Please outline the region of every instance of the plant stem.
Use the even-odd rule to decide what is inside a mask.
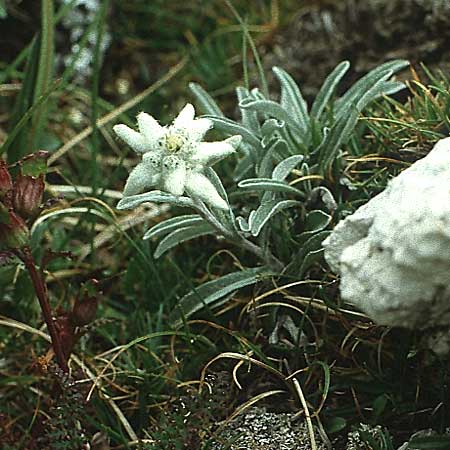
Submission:
[[[283,271],[284,266],[282,262],[275,257],[269,250],[265,251],[260,247],[247,239],[237,232],[235,233],[224,227],[220,222],[202,202],[198,200],[195,200],[195,206],[197,210],[203,218],[203,219],[209,223],[227,239],[241,246],[251,252],[265,263],[279,272]]]
[[[17,253],[18,257],[22,260],[31,278],[35,291],[38,298],[43,315],[45,321],[51,338],[52,345],[58,365],[66,374],[69,370],[62,346],[59,333],[56,327],[53,317],[48,297],[48,293],[46,285],[42,275],[36,267],[36,263],[29,247],[27,246],[21,250],[23,251]]]

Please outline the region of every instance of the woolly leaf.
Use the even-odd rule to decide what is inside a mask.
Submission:
[[[225,117],[217,104],[214,100],[199,84],[192,82],[188,84],[191,91],[195,96],[204,112],[211,115],[221,117]]]
[[[196,224],[182,228],[177,229],[169,234],[163,239],[161,241],[155,250],[154,257],[158,258],[164,253],[181,243],[202,236],[215,232],[215,228],[213,228],[210,224],[206,223],[202,223]]]
[[[266,267],[258,267],[228,274],[203,284],[185,296],[181,299],[176,310],[172,312],[169,318],[175,327],[182,324],[182,318],[188,318],[206,306],[208,307],[220,304],[220,300],[232,293],[244,287],[252,285],[266,278],[270,277],[272,274]]]
[[[304,159],[303,155],[294,155],[285,159],[277,165],[273,171],[272,176],[274,180],[284,181],[295,167],[303,161]]]
[[[260,147],[260,142],[258,138],[252,131],[240,124],[230,119],[225,118],[212,115],[205,115],[204,117],[210,119],[214,124],[214,128],[223,132],[227,134],[234,135],[241,135],[244,141],[245,141],[252,146],[258,148]]]
[[[328,75],[320,90],[315,99],[311,109],[311,118],[319,120],[322,113],[335,91],[338,84],[349,68],[351,64],[347,61],[343,61]]]
[[[287,193],[294,194],[304,197],[303,192],[296,188],[291,186],[283,181],[274,180],[269,178],[252,178],[250,179],[243,180],[237,184],[241,188],[254,191],[271,191]]]
[[[154,237],[158,237],[163,236],[171,232],[176,229],[198,224],[205,221],[197,214],[192,215],[184,215],[171,218],[157,224],[147,231],[143,237],[144,240],[149,239]]]
[[[281,104],[289,113],[289,114],[298,125],[303,135],[308,131],[310,121],[308,114],[306,101],[304,99],[298,86],[291,76],[284,70],[278,67],[273,67],[273,71],[281,85]]]
[[[156,190],[136,195],[128,196],[121,199],[117,204],[116,208],[120,210],[131,209],[135,208],[141,204],[147,202],[162,203],[166,203],[173,204],[177,206],[193,207],[194,206],[193,202],[190,198],[181,196],[179,197]]]
[[[302,203],[294,200],[270,200],[272,201],[265,202],[260,205],[253,216],[249,220],[250,225],[251,229],[251,234],[254,236],[258,236],[260,232],[266,223],[276,214],[285,209],[296,206],[300,206]]]

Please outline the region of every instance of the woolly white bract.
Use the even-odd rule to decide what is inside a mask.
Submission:
[[[206,118],[195,118],[195,110],[191,104],[187,104],[181,111],[170,126],[162,126],[149,114],[143,112],[137,115],[138,132],[122,124],[114,126],[114,132],[134,150],[138,153],[143,154],[142,161],[131,172],[125,186],[123,195],[128,196],[140,193],[152,187],[166,191],[176,196],[180,196],[185,193],[194,199],[198,199],[213,207],[221,209],[228,209],[227,202],[221,197],[212,183],[203,173],[204,169],[235,152],[242,139],[239,134],[218,142],[201,142],[207,131],[213,127],[212,121]]]

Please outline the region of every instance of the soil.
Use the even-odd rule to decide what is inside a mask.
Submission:
[[[450,69],[450,28],[448,24],[450,20],[450,2],[445,0],[329,0],[325,1],[306,2],[306,6],[300,7],[288,26],[275,35],[270,45],[266,47],[263,59],[268,74],[272,66],[281,66],[291,74],[299,83],[306,98],[310,99],[314,97],[323,81],[335,66],[343,60],[350,60],[352,67],[343,81],[342,88],[346,89],[365,73],[385,61],[400,58],[409,60],[416,69],[420,71],[420,63],[424,63],[429,69],[442,69],[444,73]]]

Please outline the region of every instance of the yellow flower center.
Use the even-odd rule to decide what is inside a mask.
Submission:
[[[182,148],[185,143],[185,138],[179,134],[168,134],[165,139],[166,143],[165,141],[167,151],[173,153],[177,152]]]

